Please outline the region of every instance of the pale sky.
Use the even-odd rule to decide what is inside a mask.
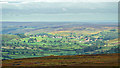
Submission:
[[[16,2],[14,1],[25,2],[118,2],[120,0],[0,0],[5,2],[9,1],[13,1]]]
[[[1,0],[2,6],[2,21],[88,21],[117,21],[118,9],[118,3],[116,3],[120,0]]]

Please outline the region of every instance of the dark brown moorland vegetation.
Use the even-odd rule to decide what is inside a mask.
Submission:
[[[28,58],[19,59],[3,60],[2,64],[2,68],[47,68],[52,67],[50,68],[57,67],[55,68],[63,67],[67,68],[67,67],[69,68],[75,66],[74,68],[82,66],[111,66],[111,67],[108,68],[111,68],[112,66],[117,66],[118,67],[114,67],[112,68],[118,68],[119,66],[119,62],[120,64],[118,56],[120,55],[120,54],[115,53],[113,54],[103,54],[87,55],[79,55],[63,56],[52,56],[54,55],[44,57]]]

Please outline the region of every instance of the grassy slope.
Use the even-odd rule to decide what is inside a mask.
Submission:
[[[19,59],[5,60],[1,63],[3,63],[3,68],[8,67],[10,68],[11,66],[11,68],[16,67],[21,67],[21,66],[26,68],[27,67],[31,67],[29,68],[34,67],[49,66],[118,66],[118,55],[120,55],[120,54],[99,54],[95,55],[80,55],[64,56],[49,56],[45,57],[29,58]]]

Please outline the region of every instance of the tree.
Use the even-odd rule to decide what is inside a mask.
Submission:
[[[30,38],[28,41],[28,43],[33,43],[37,41],[36,39]]]
[[[24,34],[16,34],[21,38],[25,38],[27,36]]]

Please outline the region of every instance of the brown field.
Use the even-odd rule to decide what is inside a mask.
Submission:
[[[71,67],[76,68],[72,66],[74,66],[78,67],[79,66],[116,66],[118,67],[117,68],[119,67],[118,63],[119,65],[118,57],[120,54],[116,54],[116,53],[114,54],[104,54],[88,55],[80,55],[64,56],[53,56],[41,57],[31,58],[17,59],[7,60],[3,60],[2,64],[2,68],[42,68],[46,67],[47,68],[51,66],[52,66],[51,68],[55,67],[58,68],[60,67],[71,68]],[[115,68],[116,68],[116,67],[112,67]]]

